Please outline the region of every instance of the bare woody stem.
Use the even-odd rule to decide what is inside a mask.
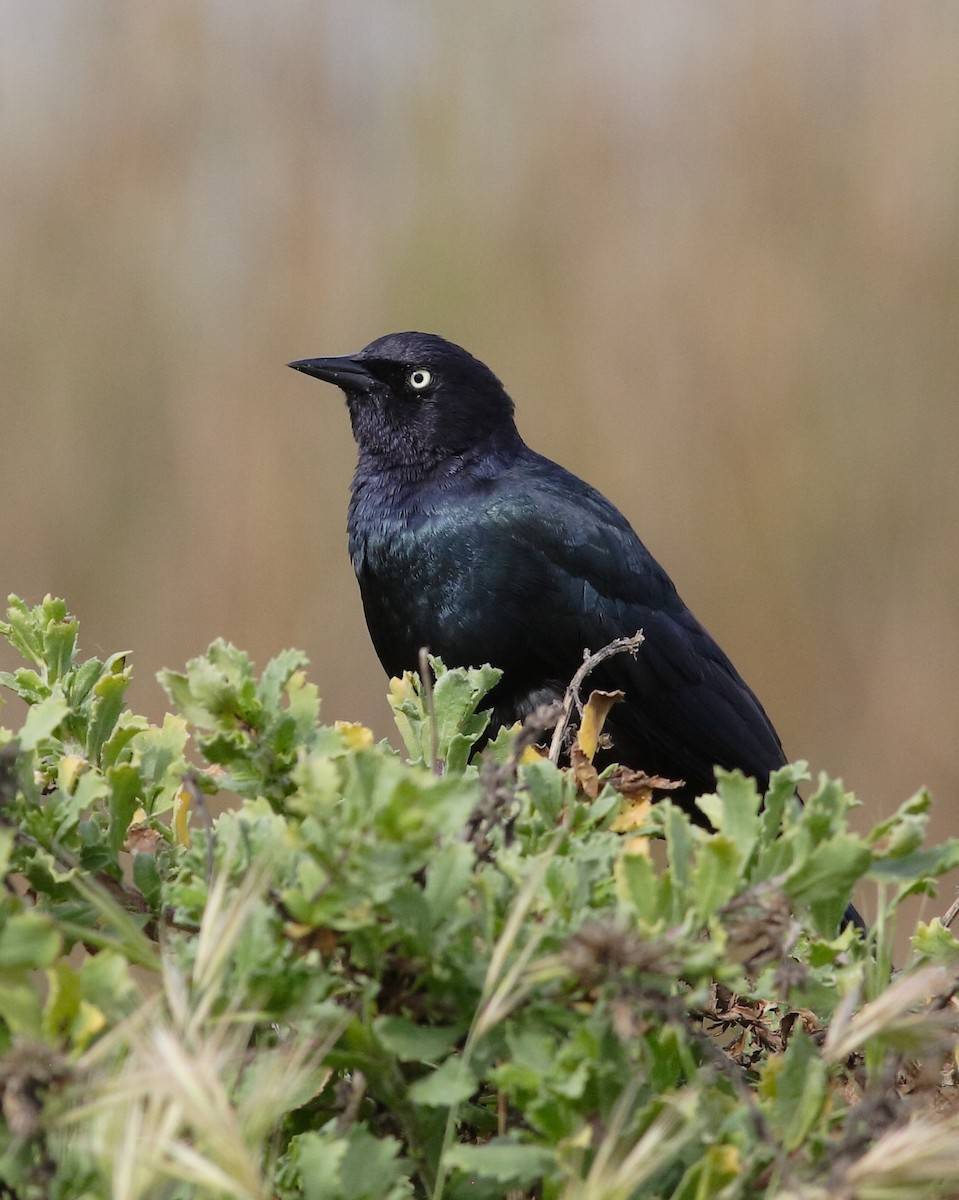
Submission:
[[[548,757],[551,762],[558,763],[564,735],[575,703],[578,712],[582,714],[583,708],[579,693],[586,678],[597,666],[607,659],[622,653],[629,653],[634,656],[645,639],[642,630],[633,635],[616,639],[593,654],[585,653],[583,662],[574,675],[567,688],[562,704],[560,715],[554,730]]]

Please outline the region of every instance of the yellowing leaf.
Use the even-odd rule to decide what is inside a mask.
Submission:
[[[649,775],[644,772],[625,767],[617,767],[609,777],[609,781],[623,797],[621,812],[610,826],[617,833],[627,833],[640,827],[646,822],[657,790],[671,790],[681,786],[681,781],[672,781],[662,777]]]
[[[294,921],[287,921],[283,927],[284,934],[293,941],[299,942],[306,948],[313,948],[319,950],[322,955],[329,957],[336,951],[338,944],[338,937],[335,931],[327,928],[314,926]]]
[[[73,1039],[78,1048],[82,1049],[106,1027],[106,1018],[101,1009],[85,1000],[81,1000],[78,1014],[73,1024],[72,1033]]]
[[[84,757],[77,755],[65,755],[59,764],[58,779],[58,786],[65,794],[72,794],[79,775],[89,767],[89,763]]]
[[[392,677],[389,682],[388,691],[388,700],[393,705],[401,704],[415,694],[414,679],[412,672],[407,671],[400,677]]]
[[[614,704],[624,699],[624,693],[620,691],[609,692],[593,690],[584,708],[582,720],[577,735],[577,745],[589,762],[594,758],[605,721],[610,710]]]
[[[343,737],[348,748],[352,750],[357,750],[372,747],[374,740],[372,731],[362,724],[337,720],[333,726]]]
[[[531,744],[524,747],[517,761],[520,764],[526,765],[540,761],[548,756],[548,748],[540,745]],[[518,736],[523,728],[523,723],[520,721],[516,721],[508,729],[508,733]]]
[[[619,814],[614,820],[610,827],[615,833],[626,833],[634,830],[646,823],[653,803],[650,798],[643,797],[638,799],[628,800],[624,798],[623,805]]]
[[[192,800],[191,794],[188,788],[181,786],[176,793],[174,804],[173,820],[172,824],[174,835],[179,845],[186,847],[190,845],[190,836],[189,823]]]
[[[726,1143],[711,1148],[717,1164],[725,1174],[732,1176],[737,1175],[742,1169],[741,1156],[738,1146]]]

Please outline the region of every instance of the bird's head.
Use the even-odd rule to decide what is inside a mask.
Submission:
[[[497,378],[485,365],[458,346],[430,333],[404,332],[380,337],[353,356],[299,360],[288,365],[297,370],[334,384],[344,391],[359,452],[393,465],[433,464],[457,457],[494,439],[508,443],[518,439],[513,418],[513,403]]]

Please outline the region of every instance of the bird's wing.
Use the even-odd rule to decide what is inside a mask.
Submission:
[[[624,690],[627,700],[613,709],[608,724],[614,738],[613,756],[636,767],[682,778],[699,791],[713,787],[713,766],[738,767],[764,782],[770,771],[785,761],[778,737],[762,706],[715,641],[682,602],[668,576],[638,538],[622,515],[594,489],[550,463],[549,470],[527,479],[526,502],[513,496],[505,511],[511,537],[525,548],[529,579],[538,581],[538,595],[530,597],[525,632],[530,653],[541,661],[544,674],[568,679],[581,661],[584,648],[594,652],[615,639],[642,630],[646,640],[636,655],[620,654],[597,667],[587,686]]]

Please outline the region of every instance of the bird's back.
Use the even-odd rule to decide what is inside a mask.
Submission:
[[[587,649],[595,651],[615,638],[643,630],[646,640],[636,658],[625,655],[606,661],[591,678],[590,686],[624,690],[627,699],[612,710],[608,725],[614,741],[612,758],[632,766],[686,782],[683,799],[713,788],[713,765],[740,768],[764,784],[770,771],[785,761],[780,742],[763,708],[723,652],[685,606],[672,583],[619,511],[593,487],[520,443],[506,454],[472,457],[427,477],[398,479],[395,472],[378,472],[360,460],[350,511],[350,548],[374,645],[388,673],[415,668],[419,647],[426,645],[449,665],[494,664],[505,672],[492,698],[497,723],[511,723],[546,699],[561,696]]]

